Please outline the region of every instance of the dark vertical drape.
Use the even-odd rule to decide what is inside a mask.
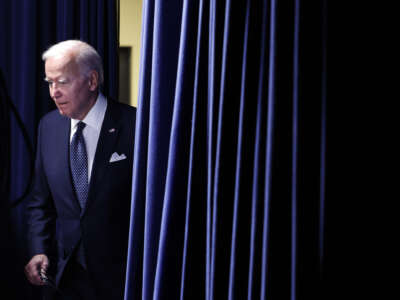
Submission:
[[[321,286],[326,256],[325,235],[326,70],[326,7],[324,1],[288,1],[264,0],[232,1],[144,0],[138,111],[136,133],[129,252],[125,299],[323,299]]]
[[[117,53],[118,41],[116,8],[118,0],[42,0],[38,1],[22,0],[9,1],[0,1],[0,70],[1,114],[6,114],[9,120],[1,118],[1,128],[8,128],[7,132],[2,131],[1,147],[2,161],[1,180],[2,184],[1,205],[1,248],[0,257],[7,257],[0,280],[2,293],[10,292],[9,299],[34,299],[34,295],[23,275],[23,267],[27,263],[25,238],[26,226],[24,215],[24,201],[20,198],[29,187],[31,176],[31,166],[38,122],[43,115],[55,107],[48,94],[48,89],[43,81],[44,69],[40,54],[51,45],[66,39],[80,39],[86,41],[95,47],[103,58],[105,74],[104,94],[117,100]],[[3,182],[9,194],[3,193]]]

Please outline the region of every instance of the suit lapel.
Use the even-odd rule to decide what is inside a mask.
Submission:
[[[98,142],[94,159],[89,190],[88,200],[85,211],[88,209],[95,196],[96,190],[101,184],[101,179],[105,172],[114,148],[114,146],[118,138],[119,134],[119,125],[117,113],[112,101],[108,101],[108,103]]]

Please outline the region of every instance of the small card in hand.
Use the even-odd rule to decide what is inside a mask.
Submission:
[[[39,274],[42,281],[46,284],[56,289],[57,289],[55,282],[51,276],[46,275],[44,270],[40,270]]]

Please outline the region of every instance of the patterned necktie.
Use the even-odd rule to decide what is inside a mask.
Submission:
[[[82,211],[84,210],[86,203],[88,195],[88,166],[87,155],[84,138],[82,132],[86,124],[80,121],[77,125],[77,129],[72,139],[70,146],[70,162],[72,177],[75,189]]]

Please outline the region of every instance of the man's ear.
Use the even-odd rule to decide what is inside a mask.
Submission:
[[[99,83],[99,76],[97,72],[98,71],[92,70],[89,74],[89,89],[92,91],[94,91],[98,89]]]

